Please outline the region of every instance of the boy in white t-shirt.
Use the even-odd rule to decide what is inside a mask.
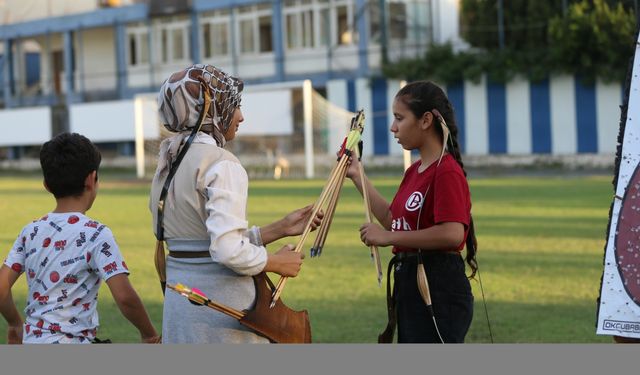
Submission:
[[[57,203],[53,211],[24,227],[0,269],[0,312],[8,323],[8,343],[90,343],[95,340],[96,330],[99,325],[97,309],[98,292],[102,279],[106,282],[120,311],[140,332],[142,342],[157,344],[160,340],[143,305],[128,279],[128,270],[111,231],[108,227],[84,215],[90,209],[96,197],[98,186],[97,173],[101,159],[99,151],[87,138],[78,134],[63,133],[43,145],[40,154],[45,188],[54,195]],[[28,292],[24,324],[12,297],[11,288],[22,272],[26,273]]]

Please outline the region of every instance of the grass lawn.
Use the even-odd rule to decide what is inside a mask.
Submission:
[[[479,245],[479,261],[486,305],[494,341],[501,343],[527,343],[612,342],[609,336],[595,336],[595,323],[609,206],[612,198],[611,176],[537,177],[492,177],[471,179],[473,211]],[[368,249],[359,240],[357,229],[364,220],[363,204],[360,197],[349,181],[345,186],[322,256],[318,258],[307,257],[299,277],[288,282],[282,297],[291,308],[309,310],[314,342],[335,343],[373,343],[386,324],[385,288],[378,288]],[[154,242],[148,205],[149,183],[123,180],[104,174],[98,197],[88,215],[111,227],[131,271],[131,280],[144,302],[156,327],[160,330],[162,317],[162,296],[153,264]],[[0,257],[4,258],[22,227],[32,219],[40,217],[54,207],[54,200],[42,187],[40,177],[0,176]],[[250,225],[266,224],[301,206],[312,203],[319,195],[325,180],[251,181],[248,210]],[[119,313],[106,286],[102,287],[99,305],[100,323],[99,338],[110,338],[115,342],[138,342],[138,333]],[[466,342],[479,343],[491,342],[480,284],[472,280],[476,300],[474,320]],[[388,199],[393,197],[399,178],[374,178],[374,183]],[[14,287],[14,299],[22,311],[26,295],[26,284],[22,276]],[[6,323],[0,318],[0,343],[6,343]],[[274,251],[287,242],[296,243],[296,237],[270,245],[269,250]],[[391,249],[381,248],[385,271]],[[309,235],[307,249],[315,238]]]

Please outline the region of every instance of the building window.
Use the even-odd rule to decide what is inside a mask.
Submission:
[[[253,28],[253,20],[249,19],[239,20],[240,34],[240,53],[251,53],[256,51],[255,43],[255,36]]]
[[[350,44],[353,42],[352,31],[354,28],[349,24],[348,9],[346,5],[336,7],[336,19],[337,25],[336,30],[337,32],[336,36],[337,44],[341,45]]]
[[[395,1],[388,3],[389,27],[389,37],[392,39],[401,40],[405,40],[407,37],[407,4],[401,2]]]
[[[228,9],[219,10],[203,15],[200,22],[201,26],[203,48],[204,58],[208,58],[224,56],[228,56],[230,52],[229,50],[230,26],[230,13]]]
[[[381,18],[380,2],[374,0],[369,3],[369,38],[372,43],[381,43]]]
[[[163,19],[156,24],[157,35],[159,36],[159,57],[161,63],[173,63],[186,61],[189,57],[189,21],[185,18],[173,18]]]
[[[331,42],[331,10],[328,6],[324,6],[319,9],[318,16],[318,34],[318,46],[328,46]]]
[[[285,2],[284,14],[286,20],[287,48],[292,50],[297,49],[313,48],[317,44],[314,38],[315,19],[314,18],[314,3],[310,0],[291,0]]]
[[[426,43],[431,40],[431,19],[430,12],[431,2],[427,0],[394,0],[385,2],[385,21],[387,33],[387,37],[390,41],[407,42]],[[369,29],[371,41],[375,43],[379,43],[381,34],[381,26],[379,1],[369,2]]]
[[[127,39],[128,43],[127,54],[127,62],[129,66],[147,65],[149,62],[149,55],[148,30],[145,25],[139,25],[127,27]]]
[[[269,52],[273,51],[272,23],[272,19],[271,15],[267,16],[260,16],[258,21],[259,27],[258,33],[259,37],[259,44],[260,52]]]
[[[287,37],[286,44],[287,49],[292,50],[308,49],[329,46],[349,45],[357,42],[357,32],[355,27],[354,10],[354,0],[288,0],[284,1],[285,32]]]
[[[253,54],[268,53],[273,51],[273,45],[272,40],[273,36],[272,29],[272,9],[271,4],[267,3],[257,5],[237,7],[237,31],[239,47],[238,49],[241,54]]]

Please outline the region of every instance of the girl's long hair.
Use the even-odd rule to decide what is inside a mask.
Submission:
[[[400,100],[408,106],[411,111],[417,118],[421,118],[425,113],[436,109],[442,116],[450,131],[450,140],[448,146],[449,151],[461,168],[466,179],[467,174],[462,161],[458,139],[458,128],[455,119],[453,106],[441,88],[432,82],[428,81],[418,81],[407,84],[397,93],[396,98]],[[472,271],[469,277],[473,278],[477,272],[478,266],[476,259],[477,249],[477,240],[476,238],[473,218],[471,215],[466,242],[466,255],[465,259]],[[435,126],[436,130],[440,135],[441,139],[443,138],[442,126]],[[440,119],[434,113],[434,117],[440,124]]]

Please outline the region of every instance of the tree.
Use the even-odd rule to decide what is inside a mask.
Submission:
[[[555,16],[562,14],[562,3],[556,0],[503,0],[505,47],[520,50],[547,46],[547,30],[548,20]],[[498,22],[497,14],[498,0],[461,0],[461,7],[462,35],[472,46],[490,50],[499,49]]]
[[[588,3],[593,4],[595,0],[503,0],[505,47],[517,50],[526,50],[534,48],[547,48],[550,42],[548,35],[549,20],[561,18],[578,4]],[[498,0],[461,0],[461,31],[463,38],[473,46],[489,50],[499,49],[498,22]],[[597,2],[614,8],[621,7],[631,13],[635,13],[638,0],[598,0]]]
[[[431,78],[443,82],[452,82],[464,79],[478,80],[485,73],[491,81],[506,82],[516,75],[526,76],[535,81],[543,79],[554,73],[577,74],[584,80],[591,81],[599,77],[607,81],[624,80],[629,58],[632,54],[635,40],[637,0],[503,0],[504,26],[504,48],[500,49],[497,22],[497,5],[499,0],[461,0],[461,34],[472,46],[471,50],[455,53],[450,45],[432,46],[424,57],[384,64],[383,73],[389,77],[408,79]]]
[[[600,77],[607,81],[620,80],[624,77],[630,57],[634,51],[635,25],[635,18],[634,14],[626,10],[621,3],[612,7],[603,0],[583,0],[570,6],[566,16],[552,19],[549,26],[550,46],[550,53],[554,62],[561,72],[576,73],[586,79],[591,80]]]

